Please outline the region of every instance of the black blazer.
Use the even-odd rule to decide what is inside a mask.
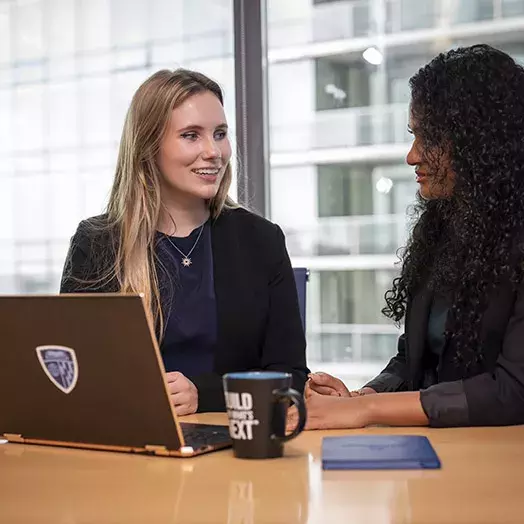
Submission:
[[[222,375],[227,372],[253,370],[277,370],[292,373],[294,388],[303,392],[308,373],[305,355],[306,341],[301,321],[294,277],[283,234],[278,226],[242,208],[226,210],[212,223],[211,230],[218,329],[214,365],[214,372],[190,377],[199,391],[199,401],[198,412],[226,410],[222,385]],[[100,275],[99,253],[112,238],[94,237],[90,223],[104,221],[105,217],[101,216],[81,222],[72,240],[61,283],[61,293],[82,292],[104,292],[119,291],[114,282],[95,289],[80,285],[75,278],[84,279]]]
[[[488,307],[481,321],[480,341],[485,361],[468,369],[457,364],[454,358],[456,354],[452,343],[448,343],[444,348],[438,364],[438,384],[421,391],[422,406],[432,426],[478,426],[524,424],[524,281],[516,289],[506,280],[491,294]],[[367,384],[378,392],[417,390],[421,387],[424,372],[423,359],[426,346],[427,325],[433,295],[425,288],[414,295],[407,308],[404,334],[399,337],[397,355],[392,358],[381,374]]]

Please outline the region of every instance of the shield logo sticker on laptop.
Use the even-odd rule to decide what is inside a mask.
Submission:
[[[70,348],[62,346],[38,346],[36,349],[37,356],[43,370],[54,385],[64,393],[69,394],[75,388],[78,378],[78,366],[75,351]]]

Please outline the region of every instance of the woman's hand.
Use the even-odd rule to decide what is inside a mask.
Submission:
[[[312,393],[316,393],[322,395],[342,397],[347,397],[351,396],[350,392],[341,380],[326,373],[322,372],[318,372],[309,374],[309,379],[306,385],[306,398]]]
[[[376,393],[376,391],[369,387],[364,387],[359,390],[353,391],[349,391],[341,380],[326,373],[322,372],[309,374],[309,379],[306,385],[306,389],[305,393],[306,397],[312,392],[323,395],[345,397],[354,397]]]
[[[373,388],[369,387],[364,387],[359,390],[350,392],[351,396],[360,396],[372,394],[376,394],[377,393]]]
[[[171,372],[166,374],[171,402],[175,408],[176,414],[180,416],[192,414],[196,412],[198,407],[198,391],[196,387],[189,379],[179,372]]]
[[[361,396],[353,398],[318,394],[313,392],[306,398],[307,418],[305,430],[325,429],[349,429],[362,428],[369,424],[369,417],[366,399]],[[287,430],[290,431],[296,427],[298,414],[296,408],[293,407],[288,410],[287,425]]]

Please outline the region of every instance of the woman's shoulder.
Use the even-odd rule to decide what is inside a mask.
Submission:
[[[107,230],[110,224],[109,220],[109,216],[106,214],[102,214],[100,215],[94,216],[84,219],[80,222],[78,226],[78,230],[87,233],[94,233],[98,231]]]
[[[73,237],[73,243],[75,243],[86,249],[91,248],[95,245],[101,246],[105,246],[112,243],[115,237],[114,232],[114,228],[111,223],[107,214],[102,214],[82,220],[78,225],[75,233]]]
[[[286,250],[286,244],[284,234],[278,225],[263,217],[244,208],[225,208],[213,224],[212,234],[216,241],[214,245],[216,249],[226,249],[222,246],[228,246],[228,250],[238,250],[238,255],[241,250],[255,265],[265,265],[280,261]]]
[[[234,227],[240,230],[257,234],[274,236],[280,232],[280,229],[278,225],[263,217],[243,207],[237,207],[233,208],[225,208],[216,220],[216,224],[225,227]]]

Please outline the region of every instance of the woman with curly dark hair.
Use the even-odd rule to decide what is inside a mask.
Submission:
[[[354,428],[373,424],[451,426],[507,425],[524,423],[524,147],[524,69],[506,54],[487,45],[477,45],[440,54],[410,79],[411,94],[410,127],[415,139],[406,160],[415,170],[419,191],[415,207],[417,220],[402,256],[402,270],[385,297],[384,314],[398,323],[404,320],[405,332],[399,339],[398,351],[381,373],[358,392],[349,392],[341,381],[325,373],[311,374],[307,389],[309,428]]]

